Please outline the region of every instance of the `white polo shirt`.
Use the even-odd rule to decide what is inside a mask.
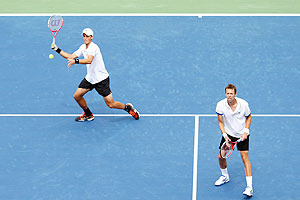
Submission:
[[[237,106],[234,112],[232,110],[228,104],[228,103],[226,98],[218,102],[216,108],[216,113],[223,116],[223,120],[226,133],[231,136],[238,138],[243,134],[245,126],[246,117],[250,116],[251,112],[248,103],[244,100],[240,98],[236,97],[235,98],[237,101]]]
[[[88,48],[86,50],[86,45],[84,44],[81,45],[78,50],[77,49],[74,53],[79,57],[83,56],[86,60],[88,57],[88,55],[90,55],[94,56],[93,60],[91,64],[86,64],[87,70],[87,74],[85,77],[86,80],[92,84],[98,83],[99,82],[107,78],[109,75],[105,67],[101,52],[97,44],[91,42]]]

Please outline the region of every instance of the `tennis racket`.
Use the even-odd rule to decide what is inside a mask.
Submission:
[[[50,17],[48,21],[48,27],[51,32],[53,36],[53,42],[51,43],[55,44],[55,39],[57,34],[62,27],[63,25],[63,18],[61,16],[57,15],[54,15]]]
[[[234,149],[238,142],[240,142],[242,139],[241,138],[235,142],[229,141],[225,141],[222,145],[220,149],[220,153],[222,158],[228,158],[232,153]]]

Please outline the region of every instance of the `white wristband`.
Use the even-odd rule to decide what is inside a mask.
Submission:
[[[227,137],[228,139],[228,136],[226,132],[222,133],[223,137],[226,138]]]
[[[244,128],[244,132],[248,134],[246,135],[249,135],[249,129],[248,128]]]

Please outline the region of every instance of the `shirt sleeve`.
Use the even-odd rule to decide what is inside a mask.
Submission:
[[[221,102],[219,102],[216,107],[216,113],[219,115],[223,115],[224,114],[222,110]]]
[[[95,57],[97,49],[95,46],[92,46],[92,47],[88,49],[88,55],[91,55]]]
[[[78,57],[79,57],[83,56],[82,49],[80,45],[79,49],[74,52]]]
[[[248,103],[246,103],[245,110],[245,117],[247,117],[251,115],[251,111]]]

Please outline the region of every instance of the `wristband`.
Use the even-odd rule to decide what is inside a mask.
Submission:
[[[61,50],[60,48],[57,48],[56,52],[59,54],[60,54]]]
[[[246,135],[249,135],[249,128],[244,128],[244,132],[248,134]]]
[[[75,64],[79,64],[79,59],[78,58],[74,58],[75,62]]]
[[[226,132],[225,132],[221,134],[224,136],[222,137],[227,138],[225,137],[229,138]]]

